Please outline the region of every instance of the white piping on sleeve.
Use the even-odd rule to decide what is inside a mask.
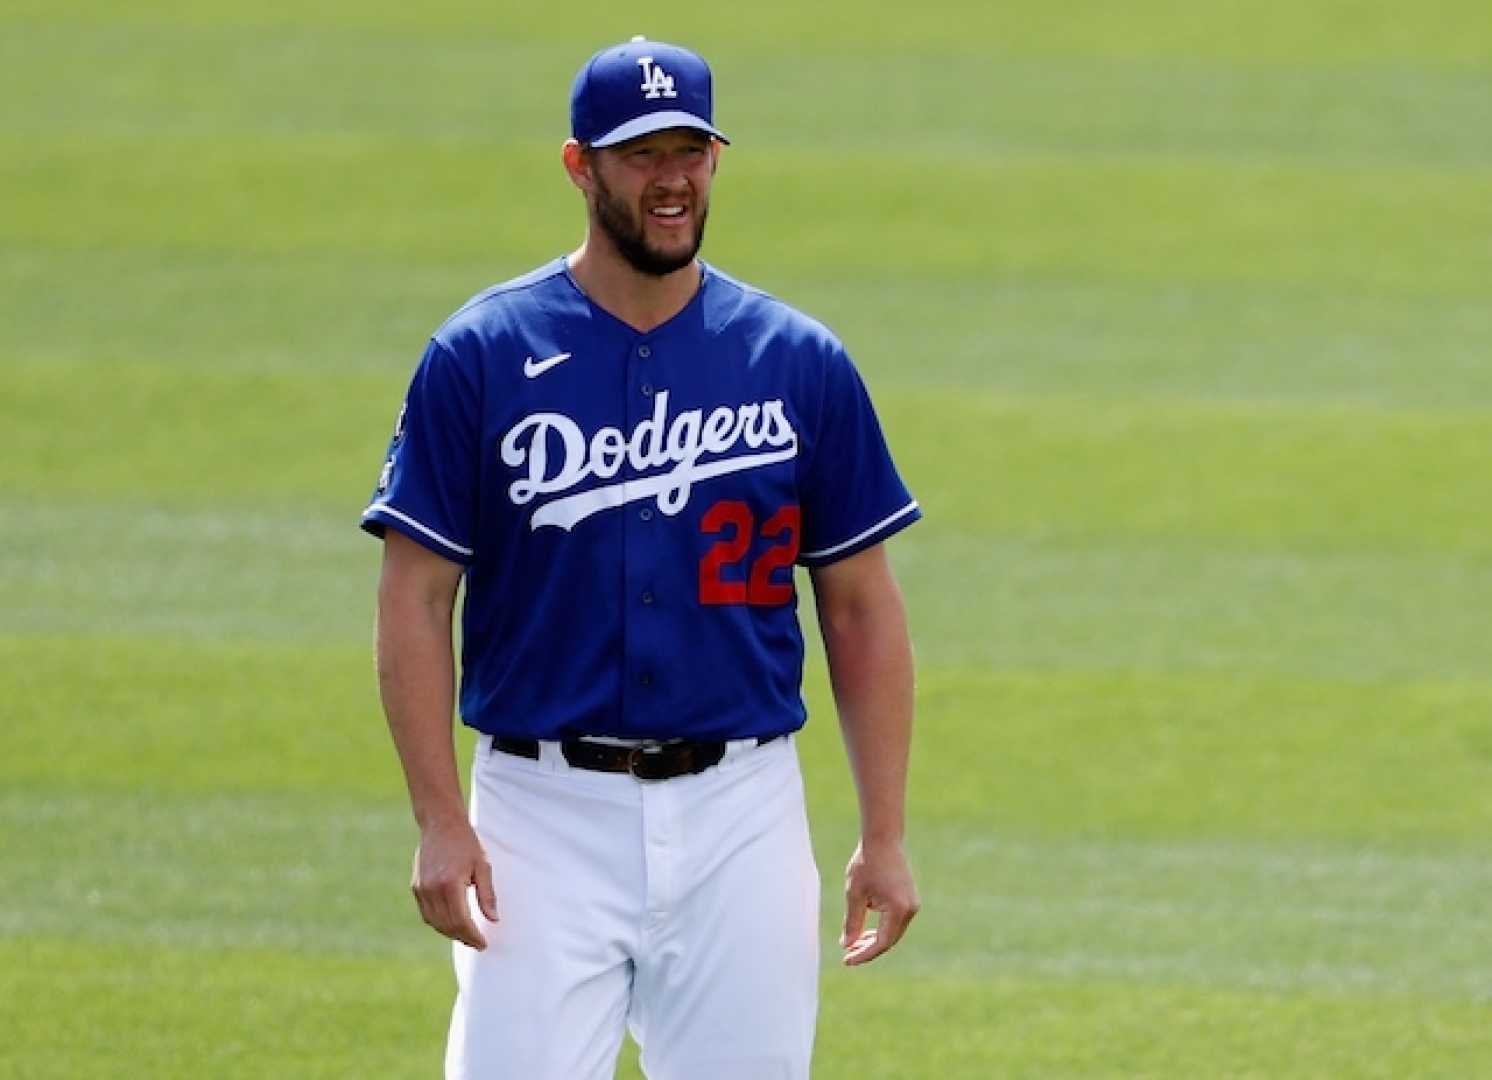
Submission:
[[[801,553],[799,557],[805,559],[823,558],[849,548],[920,507],[915,498],[906,506],[846,541],[818,551]]]
[[[374,502],[363,513],[364,518],[376,511],[398,520],[455,552],[469,557],[474,554],[473,549],[457,544],[404,513],[394,508],[385,502]]]

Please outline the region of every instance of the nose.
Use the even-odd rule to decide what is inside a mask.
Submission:
[[[688,155],[681,153],[667,153],[660,155],[654,181],[661,188],[671,193],[685,192],[689,186],[688,174]]]
[[[662,190],[671,193],[681,193],[688,190],[688,180],[683,162],[679,159],[670,156],[663,160],[654,178],[655,185]]]

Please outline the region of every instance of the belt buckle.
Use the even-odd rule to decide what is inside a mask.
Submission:
[[[640,765],[657,758],[662,754],[665,748],[663,744],[657,743],[644,743],[632,748],[629,752],[627,759],[627,771],[635,778],[641,781],[655,781],[665,778],[657,775],[646,775],[638,771]]]

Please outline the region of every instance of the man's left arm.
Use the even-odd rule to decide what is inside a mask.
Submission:
[[[860,804],[861,837],[846,871],[846,913],[841,941],[846,966],[867,963],[896,945],[921,905],[904,849],[906,784],[913,712],[913,662],[903,602],[882,543],[847,558],[810,571],[840,724]],[[878,926],[869,930],[864,925],[869,911],[878,913]]]

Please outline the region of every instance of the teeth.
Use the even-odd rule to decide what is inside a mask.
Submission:
[[[679,206],[671,206],[669,207],[656,207],[651,211],[654,215],[672,217],[684,214],[684,208]]]

